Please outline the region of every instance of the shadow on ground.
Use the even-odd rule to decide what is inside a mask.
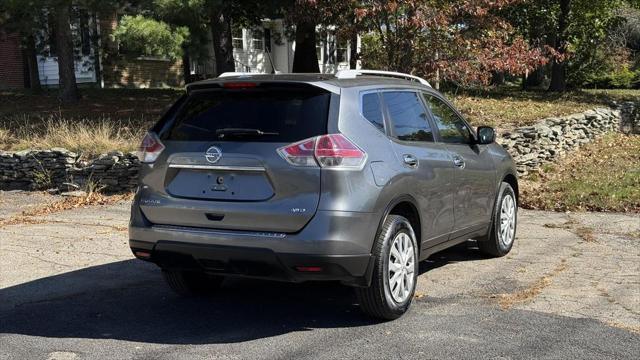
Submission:
[[[75,338],[114,339],[151,343],[188,344],[223,343],[238,342],[317,328],[359,327],[375,324],[375,321],[361,314],[351,289],[334,283],[316,283],[294,284],[242,279],[228,279],[221,292],[211,297],[185,299],[171,293],[163,282],[159,271],[154,265],[131,259],[78,270],[29,282],[0,290],[0,333],[18,334],[58,338],[71,337]],[[431,260],[421,263],[421,274],[451,262],[482,259],[475,250],[460,246],[435,255]]]

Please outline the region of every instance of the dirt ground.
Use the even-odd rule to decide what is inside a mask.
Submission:
[[[332,284],[286,284],[249,280],[228,280],[219,297],[193,300],[178,298],[165,287],[155,266],[134,259],[128,248],[127,227],[129,204],[123,201],[108,205],[84,207],[31,216],[19,216],[25,209],[36,215],[37,209],[59,202],[60,198],[40,193],[4,193],[0,193],[0,359],[36,358],[49,359],[102,358],[406,358],[419,355],[423,358],[637,358],[640,353],[640,216],[636,214],[588,213],[560,213],[520,210],[517,240],[510,255],[499,259],[484,258],[471,243],[439,253],[422,263],[415,302],[408,314],[395,322],[379,323],[360,315],[350,289]]]

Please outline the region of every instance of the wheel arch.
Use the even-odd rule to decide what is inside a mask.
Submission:
[[[516,198],[516,204],[520,204],[519,190],[517,177],[512,173],[506,173],[502,178],[501,182],[505,182],[509,184],[512,188],[515,194]]]
[[[404,216],[410,223],[416,236],[416,240],[418,244],[418,251],[420,254],[421,246],[421,236],[422,230],[421,226],[422,222],[417,201],[411,195],[405,194],[395,198],[387,205],[379,222],[377,231],[376,232],[376,239],[379,235],[379,232],[384,222],[389,215],[397,215]]]

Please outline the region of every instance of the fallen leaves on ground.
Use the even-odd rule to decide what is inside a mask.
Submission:
[[[640,212],[640,136],[616,133],[607,135],[571,153],[554,165],[548,166],[539,172],[523,179],[520,183],[521,203],[524,208],[561,211],[597,211]]]

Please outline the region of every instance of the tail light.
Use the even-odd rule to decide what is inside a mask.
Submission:
[[[346,137],[341,134],[328,134],[306,139],[278,149],[278,153],[289,163],[296,166],[320,166],[324,168],[341,169],[359,169],[364,163],[366,159],[366,153]]]
[[[153,132],[148,132],[143,139],[138,150],[137,156],[141,162],[146,163],[151,163],[155,161],[158,157],[165,147],[161,142],[157,135]]]

